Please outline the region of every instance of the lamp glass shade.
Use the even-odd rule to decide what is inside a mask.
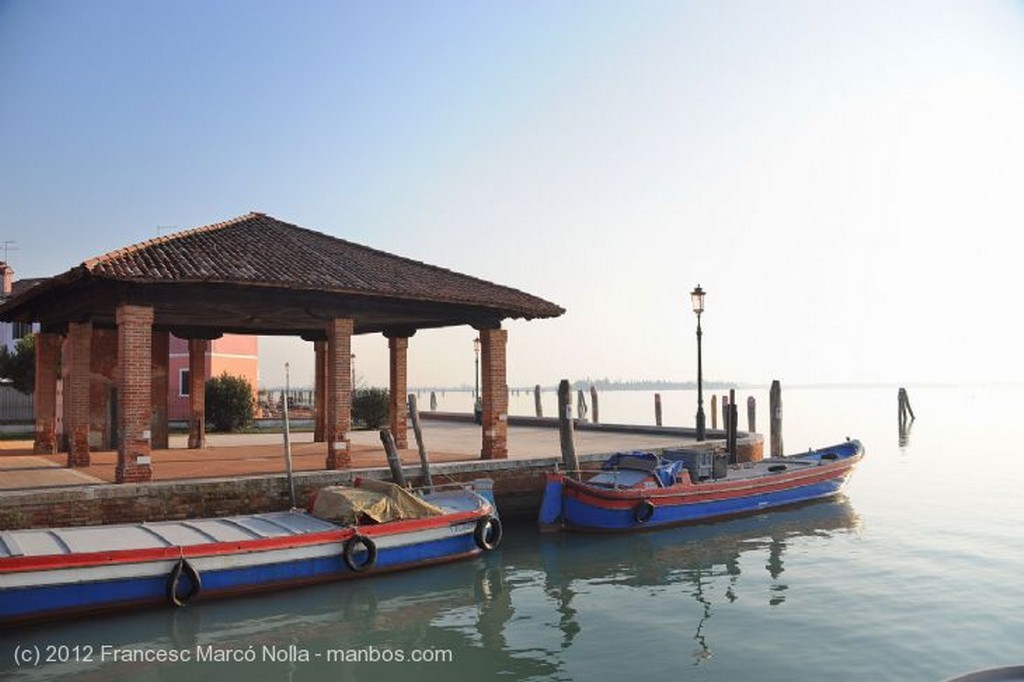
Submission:
[[[699,285],[691,292],[691,299],[693,311],[698,315],[704,312],[704,301],[705,293]]]

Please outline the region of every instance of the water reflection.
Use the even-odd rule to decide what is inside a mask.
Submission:
[[[841,499],[725,522],[625,536],[538,535],[532,526],[510,526],[502,549],[482,559],[376,578],[249,598],[25,630],[14,636],[0,634],[0,675],[19,681],[68,678],[103,680],[133,679],[192,680],[213,675],[221,681],[260,679],[418,680],[509,676],[514,679],[570,679],[567,662],[597,638],[604,638],[602,618],[609,612],[648,608],[659,601],[671,601],[670,621],[680,624],[671,637],[686,631],[694,646],[682,653],[692,666],[710,658],[714,648],[712,623],[717,609],[740,600],[762,600],[770,606],[782,605],[793,586],[786,581],[786,552],[797,539],[825,536],[857,527],[857,517],[847,500]],[[46,646],[53,643],[118,649],[192,651],[202,648],[229,651],[298,647],[312,653],[309,661],[284,660],[234,664],[207,662],[141,664],[95,660],[17,669],[11,664],[14,647]],[[452,652],[454,660],[447,666],[325,660],[326,651],[411,651],[416,648]],[[763,566],[769,581],[758,581],[750,566]],[[644,638],[644,632],[618,632],[620,636]]]
[[[761,554],[770,580],[762,597],[770,608],[783,604],[790,586],[785,579],[785,552],[793,540],[817,536],[825,537],[856,528],[858,519],[847,499],[840,499],[807,504],[802,507],[718,523],[624,536],[587,536],[571,535],[542,537],[540,550],[545,576],[545,590],[560,616],[563,649],[568,648],[585,626],[577,621],[575,603],[582,592],[592,596],[594,586],[607,585],[654,589],[658,598],[671,596],[670,591],[682,586],[697,605],[700,616],[693,626],[693,662],[699,664],[711,657],[712,649],[706,632],[708,621],[713,617],[717,598],[731,603],[740,599],[739,584],[743,559]],[[747,588],[746,599],[758,595]]]

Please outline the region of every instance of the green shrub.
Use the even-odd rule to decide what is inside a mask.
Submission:
[[[205,385],[205,413],[207,422],[217,431],[232,432],[249,425],[254,419],[254,404],[252,387],[246,379],[224,373],[220,377],[209,379]]]
[[[0,347],[0,378],[10,380],[14,388],[27,395],[34,391],[35,369],[35,337],[33,333],[19,340],[13,353],[9,352],[5,347]]]
[[[389,418],[389,390],[381,388],[366,388],[357,390],[353,393],[352,402],[352,419],[354,423],[359,424],[371,429],[379,428],[387,423]]]

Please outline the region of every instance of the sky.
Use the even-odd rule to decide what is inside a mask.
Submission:
[[[18,278],[51,276],[121,246],[258,211],[311,229],[527,291],[565,307],[566,315],[552,320],[509,321],[508,380],[513,387],[585,378],[696,380],[696,323],[688,292],[699,283],[707,293],[702,323],[705,380],[759,383],[920,383],[1024,381],[1019,348],[1024,319],[1016,304],[1024,288],[1024,1],[711,1],[380,2],[232,0],[120,1],[0,0],[0,238]],[[473,329],[419,331],[409,344],[410,385],[473,384]],[[279,386],[288,361],[293,385],[312,383],[313,348],[298,339],[260,339],[262,385]],[[387,385],[387,341],[376,335],[355,338],[356,374],[362,384]]]

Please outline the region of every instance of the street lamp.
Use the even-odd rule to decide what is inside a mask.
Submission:
[[[698,398],[698,406],[696,420],[697,441],[705,441],[705,416],[703,408],[702,387],[702,355],[701,346],[702,342],[701,315],[704,310],[704,301],[705,293],[699,285],[691,292],[691,301],[693,310],[697,317],[697,359],[698,369],[697,376]]]

